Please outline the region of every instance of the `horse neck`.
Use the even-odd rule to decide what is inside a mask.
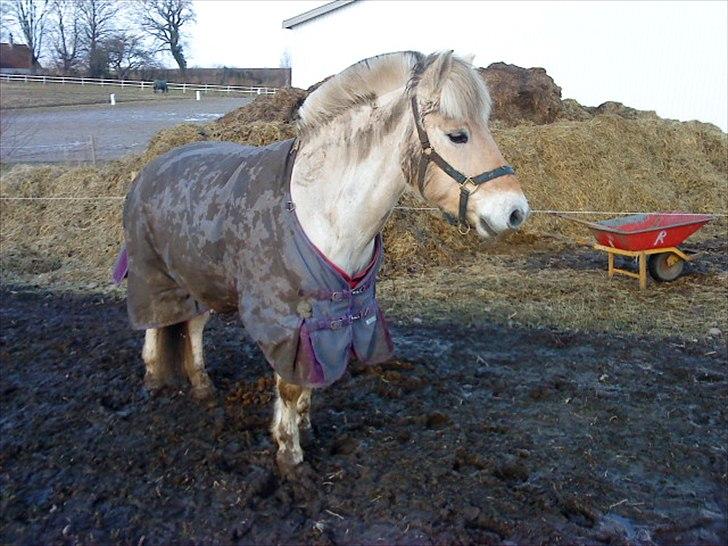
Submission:
[[[406,116],[401,116],[396,123],[390,123],[388,131],[378,130],[371,123],[371,111],[350,116],[343,123],[334,123],[302,144],[292,173],[291,186],[292,197],[301,224],[309,239],[334,263],[350,274],[361,271],[370,261],[374,246],[374,240],[405,188],[405,180],[401,167],[400,157],[404,149]]]

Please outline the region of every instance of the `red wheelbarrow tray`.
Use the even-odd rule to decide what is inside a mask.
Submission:
[[[592,231],[599,244],[608,247],[631,251],[642,251],[660,248],[676,247],[691,235],[715,217],[710,215],[685,213],[642,213],[596,222],[589,222],[570,218],[570,220],[587,225]]]

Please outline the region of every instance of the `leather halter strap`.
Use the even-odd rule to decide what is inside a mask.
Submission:
[[[460,194],[458,216],[458,226],[461,233],[466,234],[471,228],[467,218],[467,207],[469,196],[476,191],[480,185],[502,176],[515,174],[514,168],[508,164],[472,177],[467,177],[451,165],[435,151],[430,142],[427,134],[423,126],[417,102],[416,96],[412,96],[411,101],[413,113],[415,120],[415,125],[422,148],[422,153],[418,167],[418,173],[417,186],[420,192],[424,197],[424,185],[426,171],[429,161],[433,162],[460,185]]]

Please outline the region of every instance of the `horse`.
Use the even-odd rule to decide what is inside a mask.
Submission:
[[[187,145],[160,156],[142,170],[127,195],[124,210],[125,248],[115,270],[116,281],[128,275],[127,306],[133,328],[146,330],[142,354],[146,370],[144,385],[153,392],[186,377],[193,397],[203,400],[214,396],[214,387],[203,364],[203,330],[211,313],[238,311],[246,330],[259,345],[275,374],[276,396],[271,432],[277,446],[276,460],[281,473],[289,473],[303,461],[299,430],[309,428],[312,390],[330,385],[342,376],[351,356],[365,362],[379,362],[391,356],[392,346],[384,318],[376,302],[374,287],[382,256],[381,229],[408,186],[425,201],[456,220],[462,233],[472,230],[485,239],[520,227],[529,215],[529,206],[513,168],[507,165],[487,126],[492,103],[486,85],[469,59],[457,57],[450,51],[428,55],[408,51],[380,55],[358,62],[326,81],[306,98],[299,110],[296,139],[259,148],[215,141]]]
[[[159,91],[162,93],[167,93],[168,91],[168,84],[166,80],[154,80],[153,87],[153,91],[156,95],[157,91]]]

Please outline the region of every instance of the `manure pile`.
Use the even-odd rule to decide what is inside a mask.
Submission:
[[[713,125],[670,121],[622,108],[587,109],[572,101],[564,101],[564,112],[558,121],[543,125],[528,123],[510,127],[494,122],[494,136],[507,160],[515,166],[533,209],[581,209],[614,211],[637,210],[687,210],[695,212],[727,213],[728,136]],[[4,279],[9,273],[41,282],[69,281],[104,283],[122,242],[121,199],[93,201],[3,201],[0,205],[0,263]],[[182,125],[157,133],[144,153],[96,167],[16,166],[0,179],[0,194],[7,197],[123,197],[137,172],[153,158],[177,146],[200,140],[230,140],[255,146],[294,137],[296,112],[307,92],[291,88],[273,96],[264,96],[208,125]],[[464,255],[473,255],[489,247],[473,234],[463,237],[435,213],[397,209],[383,230],[387,255],[386,274],[416,271],[432,266],[452,264]],[[533,215],[526,228],[505,242],[526,246],[548,233],[571,237],[585,235],[582,229],[543,214]],[[423,206],[412,194],[403,196],[403,205]]]

